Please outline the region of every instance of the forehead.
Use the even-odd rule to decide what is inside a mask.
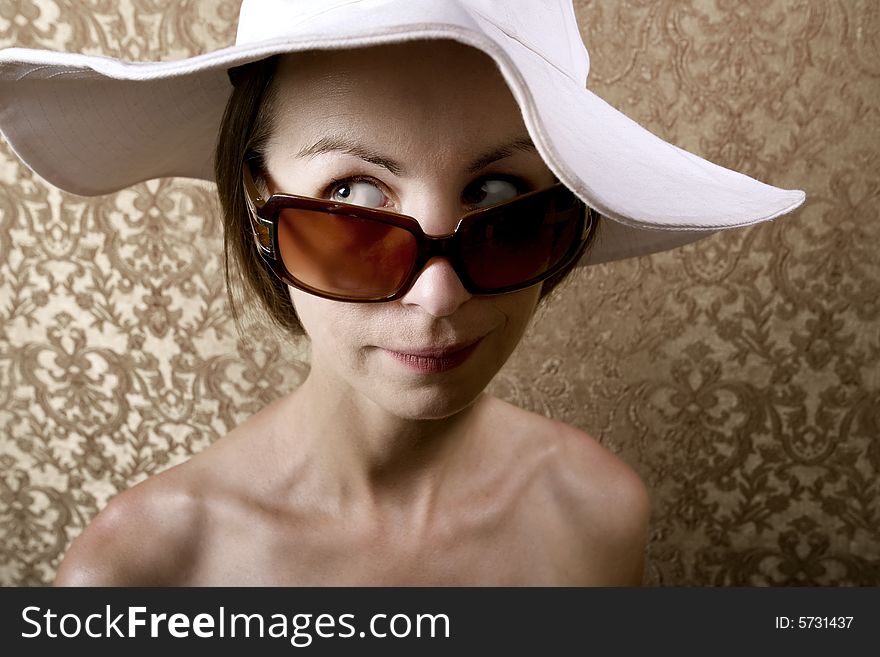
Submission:
[[[329,132],[360,139],[374,139],[416,158],[421,152],[435,158],[454,154],[461,156],[484,149],[486,145],[525,132],[520,110],[494,62],[481,51],[450,41],[433,40],[412,42],[351,50],[311,52],[284,56],[280,62],[274,83],[272,141],[287,148],[313,142]]]

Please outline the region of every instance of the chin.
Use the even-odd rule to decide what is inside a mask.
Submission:
[[[460,385],[438,385],[402,390],[383,387],[382,391],[376,390],[370,395],[373,401],[397,417],[413,420],[436,420],[451,417],[470,407],[478,398],[486,387],[467,389]]]

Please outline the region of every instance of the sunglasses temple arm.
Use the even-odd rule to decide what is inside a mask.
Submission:
[[[245,162],[242,167],[242,176],[248,205],[252,229],[258,247],[267,255],[272,255],[274,251],[273,239],[272,238],[270,228],[261,221],[258,212],[266,203],[258,189],[253,178],[249,164]]]
[[[250,167],[246,161],[242,167],[243,182],[248,199],[255,209],[258,209],[265,205],[265,201],[258,189],[254,180]]]

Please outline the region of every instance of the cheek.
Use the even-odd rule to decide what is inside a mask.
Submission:
[[[328,341],[335,341],[339,326],[344,319],[344,312],[340,313],[340,303],[324,299],[293,288],[289,288],[290,297],[299,318],[309,338],[313,345],[319,345]]]
[[[507,316],[511,333],[522,333],[528,324],[539,302],[541,286],[535,285],[528,289],[506,295],[499,299],[499,309]]]
[[[312,345],[313,361],[317,354],[326,353],[332,355],[335,361],[343,362],[349,358],[349,353],[368,343],[368,337],[381,327],[379,319],[368,317],[369,304],[350,304],[324,299],[293,288],[289,288],[291,300]]]
[[[498,323],[499,327],[490,343],[486,345],[488,362],[485,364],[496,371],[502,367],[521,340],[527,328],[537,306],[540,295],[540,285],[522,291],[490,298],[493,309],[493,313],[503,318]]]

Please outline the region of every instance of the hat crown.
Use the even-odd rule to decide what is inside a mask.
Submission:
[[[450,25],[488,34],[498,39],[512,40],[533,51],[575,80],[585,82],[589,71],[589,58],[581,37],[571,0],[382,0],[244,0],[241,8],[235,45],[255,44],[269,40],[331,37],[335,39],[365,35],[377,30],[425,26]]]

